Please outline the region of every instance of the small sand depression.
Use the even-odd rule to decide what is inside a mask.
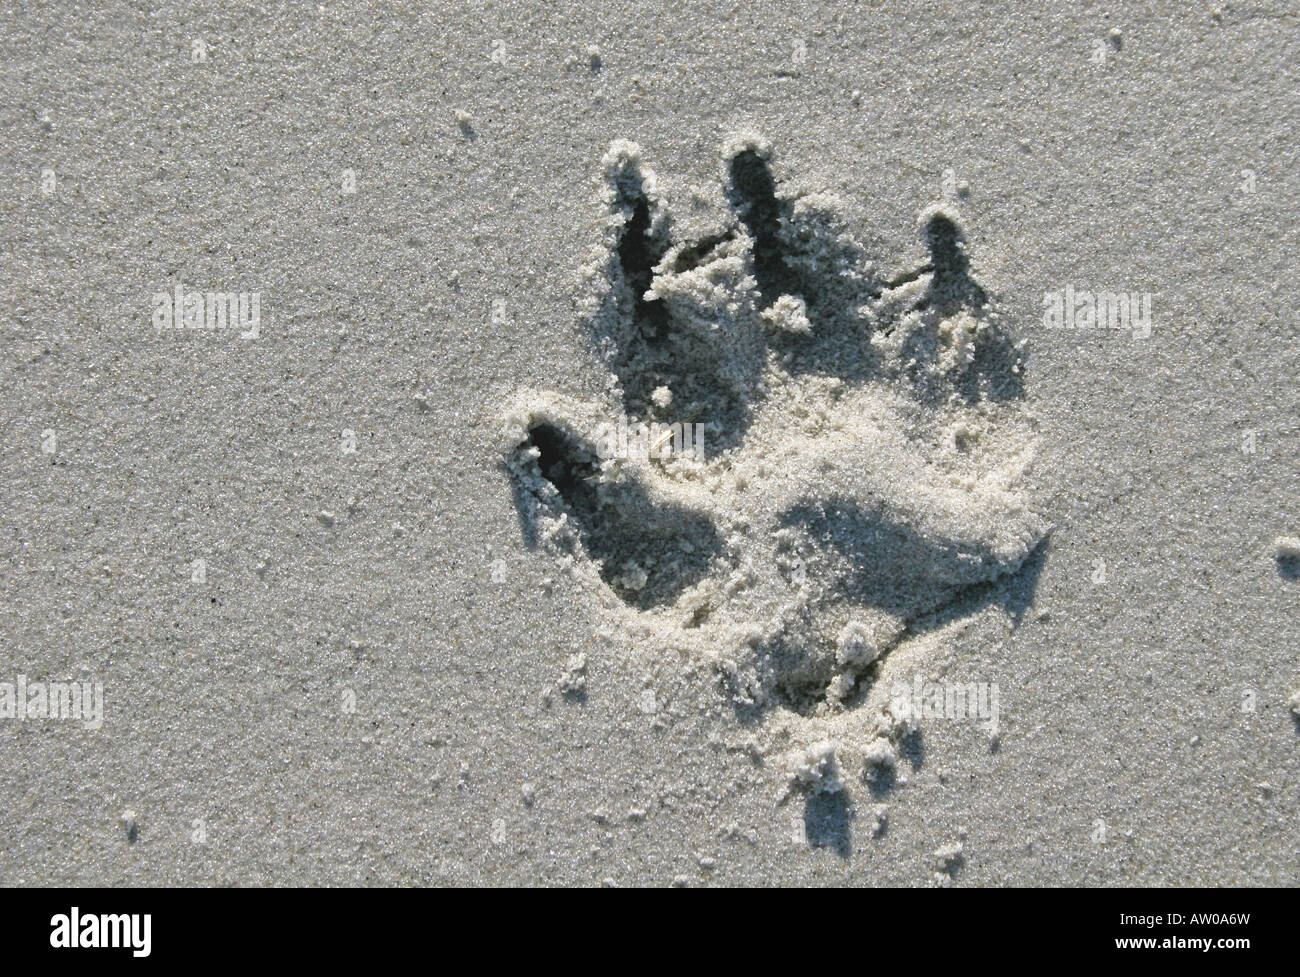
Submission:
[[[960,220],[954,210],[936,205],[919,215],[919,232],[929,260],[888,277],[844,226],[836,198],[823,194],[783,197],[771,147],[759,138],[740,138],[724,147],[722,181],[731,219],[698,240],[675,241],[669,211],[637,146],[617,141],[603,160],[605,257],[590,268],[583,311],[614,378],[610,403],[577,402],[547,391],[521,391],[507,418],[503,449],[529,544],[547,549],[592,586],[612,610],[651,630],[664,646],[689,648],[723,673],[738,708],[819,714],[859,703],[871,674],[923,616],[975,606],[992,581],[1019,572],[1050,528],[1030,507],[1022,485],[1034,443],[1023,405],[1025,375],[1020,351],[1003,331],[993,302],[973,276]],[[681,451],[682,433],[703,426],[701,450]]]

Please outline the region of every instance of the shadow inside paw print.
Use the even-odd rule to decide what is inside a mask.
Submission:
[[[972,270],[957,214],[939,205],[922,212],[918,230],[927,258],[904,272],[886,275],[844,224],[839,203],[824,193],[783,194],[767,143],[740,138],[724,152],[722,183],[728,215],[713,232],[677,241],[670,215],[637,146],[616,142],[605,159],[605,256],[590,272],[594,288],[585,301],[589,328],[614,377],[615,403],[592,405],[538,392],[515,413],[506,461],[529,545],[543,540],[593,567],[615,596],[675,640],[707,632],[710,644],[741,649],[730,661],[732,686],[760,708],[775,704],[806,711],[831,700],[843,703],[920,617],[961,603],[976,589],[1017,572],[1048,532],[1014,486],[1031,453],[1033,436],[1019,404],[1025,395],[1022,357]]]
[[[806,799],[804,810],[804,830],[809,848],[829,848],[842,858],[846,858],[851,854],[853,813],[852,803],[846,790],[830,793],[814,793]]]
[[[681,506],[652,503],[641,483],[628,479],[615,487],[597,482],[600,476],[599,458],[570,434],[555,426],[543,423],[532,428],[522,449],[536,452],[538,473],[554,486],[562,505],[573,517],[585,553],[599,564],[602,578],[622,599],[641,610],[665,604],[703,577],[722,546],[715,528],[705,516]],[[655,566],[673,555],[673,574],[626,574],[623,567]]]

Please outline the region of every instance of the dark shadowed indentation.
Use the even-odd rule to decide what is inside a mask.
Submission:
[[[1023,399],[1025,395],[1025,360],[1009,336],[999,330],[982,337],[977,343],[973,363],[959,380],[957,388],[967,402],[974,403],[985,397],[998,402]]]
[[[599,563],[601,577],[622,600],[642,610],[672,602],[684,590],[703,578],[723,545],[709,517],[685,508],[651,500],[640,481],[628,477],[601,484],[600,466],[596,453],[557,425],[544,423],[534,426],[519,451],[537,448],[536,472],[556,489],[587,553]],[[636,586],[636,567],[645,572],[644,585]]]
[[[963,547],[924,536],[905,523],[883,517],[869,505],[842,498],[819,504],[796,505],[782,516],[781,526],[799,528],[807,537],[840,554],[849,569],[839,582],[838,592],[855,603],[879,608],[907,620],[936,608],[969,584],[986,582],[997,562],[993,554],[972,546]]]
[[[777,199],[774,182],[767,160],[753,150],[744,150],[730,160],[731,201],[740,219],[755,241],[754,250],[755,279],[765,307],[771,305],[783,294],[799,294],[798,281],[786,263],[780,233],[783,204]]]
[[[840,858],[848,858],[852,849],[852,838],[851,834],[853,811],[847,791],[841,790],[828,793],[815,793],[806,798],[804,815],[805,835],[810,847],[817,848],[823,847],[832,849]]]
[[[929,266],[932,276],[925,298],[917,305],[921,310],[930,307],[941,317],[946,318],[965,311],[977,317],[988,302],[988,295],[972,276],[964,238],[960,229],[950,218],[939,213],[927,223],[923,236],[931,257]],[[968,404],[988,399],[999,403],[1025,397],[1025,374],[1023,358],[1010,337],[1000,329],[984,329],[977,334],[972,362],[955,372],[954,383],[957,391]],[[947,396],[941,385],[928,375],[928,365],[938,353],[934,348],[936,338],[931,330],[918,330],[904,343],[903,360],[910,365],[908,371],[918,397],[924,399]]]
[[[582,449],[573,438],[556,426],[548,424],[540,424],[530,429],[530,443],[538,449],[538,467],[541,475],[553,484],[565,500],[594,497],[594,490],[587,484],[599,471],[595,454]]]
[[[791,200],[778,196],[769,160],[751,148],[735,155],[729,163],[729,202],[754,241],[753,250],[754,275],[762,308],[768,308],[784,294],[803,299],[812,334],[781,333],[768,337],[772,347],[782,358],[783,368],[792,373],[831,375],[855,382],[864,382],[877,374],[878,361],[870,346],[870,332],[859,311],[863,305],[880,297],[882,283],[866,272],[870,265],[867,255],[851,240],[837,236],[836,215],[813,206],[797,213]]]
[[[833,658],[825,650],[809,643],[807,632],[808,620],[787,623],[786,629],[763,640],[754,649],[755,662],[759,670],[760,687],[764,688],[769,701],[755,704],[757,715],[775,704],[803,716],[811,715],[824,699],[827,686],[833,675]]]
[[[667,315],[661,302],[648,300],[644,297],[653,279],[653,268],[662,258],[664,250],[653,241],[651,234],[651,216],[647,199],[643,195],[635,201],[632,217],[624,229],[617,250],[619,263],[633,302],[633,313],[643,334],[660,332],[667,323]]]
[[[819,505],[807,504],[794,507],[782,516],[781,525],[799,528],[804,534],[839,554],[851,569],[840,579],[836,591],[854,603],[879,608],[908,621],[958,603],[963,614],[994,600],[1015,614],[1031,603],[1046,548],[1044,540],[1018,566],[1001,575],[995,555],[976,546],[962,546],[927,538],[908,525],[883,518],[853,500],[839,498]],[[993,584],[1018,574],[1013,588],[1005,594]]]
[[[748,391],[737,391],[733,377],[726,375],[727,361],[705,348],[710,340],[676,323],[665,300],[645,297],[655,280],[655,270],[671,247],[670,235],[657,225],[639,180],[627,175],[619,186],[622,205],[631,213],[619,237],[615,257],[621,286],[612,292],[616,313],[614,333],[599,338],[613,340],[610,364],[622,387],[624,408],[631,420],[667,423],[707,422],[713,437],[711,448],[721,451],[737,445],[749,420]],[[682,272],[703,262],[715,247],[734,236],[734,229],[701,241],[675,255],[673,265]],[[674,395],[671,409],[657,407],[653,393],[662,386]]]
[[[1046,536],[1021,564],[998,576],[994,556],[971,546],[963,549],[924,537],[907,525],[885,520],[851,500],[835,499],[825,504],[796,506],[782,517],[781,526],[798,528],[807,538],[839,556],[842,569],[833,587],[834,597],[860,606],[878,608],[908,623],[906,632],[915,634],[933,630],[990,606],[999,606],[1017,621],[1032,602],[1047,550]],[[811,714],[824,699],[827,685],[836,672],[833,648],[809,644],[806,622],[791,621],[782,632],[769,637],[754,649],[763,687],[769,690],[771,702],[756,709],[776,704],[804,715]],[[862,674],[847,705],[863,702],[874,681],[873,673]],[[961,575],[952,573],[953,566],[965,566]]]
[[[863,772],[863,780],[874,798],[882,800],[889,796],[897,786],[899,779],[896,764],[869,765]],[[923,730],[918,727],[905,733],[895,745],[898,760],[907,763],[913,772],[920,770],[925,764],[925,747]]]
[[[930,298],[941,315],[949,315],[963,307],[974,310],[987,304],[987,295],[971,277],[969,259],[966,253],[964,239],[959,229],[952,220],[942,215],[936,215],[926,224],[925,241],[930,254],[933,273]]]
[[[892,765],[880,765],[878,766],[870,766],[864,773],[864,781],[873,797],[878,800],[886,798],[894,789],[897,785],[897,773]]]

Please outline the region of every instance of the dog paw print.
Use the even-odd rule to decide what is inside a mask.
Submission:
[[[670,211],[636,145],[617,141],[603,160],[604,224],[601,258],[590,268],[580,310],[611,373],[607,400],[579,400],[546,390],[523,391],[509,413],[505,458],[527,543],[547,550],[590,584],[614,612],[651,634],[665,649],[690,650],[717,666],[740,704],[810,711],[853,703],[887,652],[937,614],[957,614],[993,581],[1018,572],[1049,530],[1025,499],[1023,484],[1035,436],[1025,411],[1022,353],[1008,338],[993,302],[973,276],[957,213],[938,204],[920,214],[918,259],[886,268],[853,235],[834,196],[788,190],[766,141],[743,137],[724,146],[721,177],[725,207],[709,232],[678,240]]]

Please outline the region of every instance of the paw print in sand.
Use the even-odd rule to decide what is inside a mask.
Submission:
[[[769,144],[745,137],[723,149],[723,185],[729,216],[712,234],[677,241],[670,213],[636,145],[617,141],[604,159],[604,257],[591,268],[582,312],[612,373],[608,402],[579,401],[546,391],[523,391],[509,414],[505,455],[528,543],[545,547],[604,596],[611,609],[666,648],[690,649],[725,673],[734,697],[744,705],[791,708],[804,714],[854,703],[880,660],[926,619],[955,608],[994,580],[1019,570],[1049,530],[1019,488],[1034,444],[1024,408],[1022,358],[1000,326],[992,301],[973,276],[957,214],[939,205],[922,212],[918,228],[928,260],[888,278],[844,225],[836,199],[823,193],[782,194]]]

